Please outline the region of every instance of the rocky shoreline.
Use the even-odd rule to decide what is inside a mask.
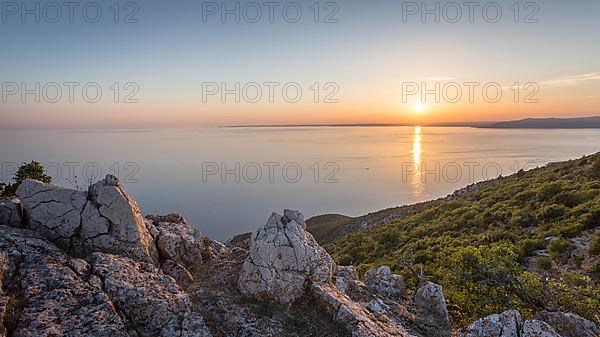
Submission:
[[[552,337],[598,337],[600,332],[595,323],[570,313],[541,311],[532,320],[524,320],[517,311],[508,311],[480,319],[462,331],[453,328],[448,313],[442,287],[424,280],[413,295],[407,291],[402,276],[394,274],[385,266],[370,270],[360,280],[353,266],[339,266],[306,230],[306,224],[300,211],[286,210],[280,215],[273,212],[265,226],[249,236],[223,244],[202,235],[179,214],[142,216],[137,204],[114,176],[108,176],[85,191],[71,190],[33,180],[24,180],[13,198],[0,201],[0,336],[203,336],[379,336]]]

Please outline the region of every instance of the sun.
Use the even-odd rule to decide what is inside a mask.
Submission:
[[[422,103],[418,103],[414,105],[413,108],[416,113],[423,113],[425,111],[426,107],[426,105]]]

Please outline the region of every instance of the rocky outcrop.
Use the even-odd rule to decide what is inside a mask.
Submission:
[[[356,269],[352,266],[337,266],[336,273],[333,278],[335,284],[337,288],[345,293],[357,284],[358,280]]]
[[[522,330],[521,337],[565,337],[560,335],[549,325],[544,322],[535,320],[529,320],[524,323]]]
[[[404,279],[401,275],[393,274],[388,266],[382,266],[376,269],[369,269],[364,275],[364,281],[368,288],[372,291],[391,298],[400,298],[405,292],[405,286]]]
[[[494,314],[480,319],[476,321],[467,328],[466,327],[464,337],[480,337],[489,336],[506,337],[519,336],[522,325],[522,319],[520,313],[515,310],[510,310],[499,314]]]
[[[124,257],[101,253],[94,253],[91,258],[92,274],[100,278],[103,290],[118,308],[137,333],[141,336],[165,336],[207,337],[212,335],[205,325],[202,317],[192,310],[192,304],[188,295],[180,289],[172,278],[163,274],[158,268],[151,264],[132,260]]]
[[[149,215],[145,218],[152,223],[146,224],[156,243],[159,256],[161,260],[171,260],[191,270],[195,270],[204,260],[212,258],[226,251],[223,245],[204,236],[197,230],[189,225],[185,219],[179,214],[170,214],[165,216],[155,215]]]
[[[10,198],[8,199],[0,200],[0,225],[4,225],[16,227],[21,227],[22,223],[22,212],[21,203],[18,198]]]
[[[161,268],[164,273],[174,278],[178,285],[185,289],[191,286],[194,282],[194,277],[185,267],[178,263],[171,260],[166,260],[161,264]]]
[[[399,323],[398,324],[385,315],[385,311],[375,310],[375,314],[359,303],[355,302],[342,292],[333,286],[326,284],[314,284],[310,287],[314,294],[321,304],[330,315],[332,319],[343,326],[350,332],[353,337],[375,337],[410,336]]]
[[[297,211],[285,210],[283,215],[273,214],[265,226],[249,236],[241,236],[225,245],[201,235],[178,214],[142,216],[136,203],[124,190],[116,178],[108,176],[84,192],[66,189],[30,180],[23,182],[17,192],[20,197],[0,202],[0,336],[171,337],[255,337],[270,336],[287,337],[308,336],[331,337],[390,337],[394,336],[445,337],[452,335],[450,320],[441,286],[429,282],[418,288],[413,299],[405,296],[404,279],[385,266],[367,271],[362,283],[353,266],[336,266],[332,259],[307,231],[303,216]],[[597,328],[593,323],[575,315],[543,312],[536,315],[536,320],[523,322],[518,311],[508,311],[478,320],[464,332],[466,337],[588,337],[597,335]]]
[[[273,213],[263,228],[253,233],[251,238],[249,255],[243,264],[238,283],[239,289],[244,295],[262,299],[271,299],[280,303],[289,304],[302,295],[308,282],[313,283],[324,283],[330,281],[335,267],[333,260],[325,250],[317,244],[311,234],[306,231],[306,225],[302,215],[297,211],[285,210],[283,216]]]
[[[563,337],[595,337],[600,336],[600,330],[597,325],[593,322],[574,314],[570,313],[544,311],[536,313],[534,319],[545,322],[551,326]]]
[[[418,288],[414,296],[414,302],[416,307],[423,312],[431,316],[436,320],[447,326],[451,323],[446,304],[445,298],[443,294],[443,290],[441,286],[432,282],[428,282]]]
[[[498,314],[494,314],[478,320],[465,329],[464,337],[488,337],[492,336],[496,337],[562,337],[552,327],[544,322],[537,320],[530,320],[523,322],[520,313],[515,310],[511,310]]]
[[[0,226],[0,247],[3,263],[2,272],[3,298],[0,310],[4,315],[4,328],[11,332],[13,336],[74,336],[108,336],[128,337],[125,325],[115,308],[107,296],[87,280],[86,275],[79,275],[71,267],[69,257],[64,255],[57,247],[30,231]]]
[[[36,231],[68,252],[77,255],[84,255],[97,251],[119,254],[150,260],[156,260],[156,250],[151,236],[146,227],[142,216],[137,204],[124,190],[116,177],[110,175],[91,186],[87,192],[67,189],[33,180],[25,180],[17,190],[16,195],[20,198],[24,215],[26,228]]]

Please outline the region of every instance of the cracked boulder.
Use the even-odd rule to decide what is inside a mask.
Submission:
[[[364,281],[368,288],[372,291],[391,298],[400,298],[404,293],[406,288],[405,286],[404,279],[401,275],[393,274],[388,266],[382,266],[376,269],[369,269],[364,275]]]
[[[132,260],[125,257],[101,253],[94,253],[91,257],[92,274],[100,278],[103,290],[124,316],[139,336],[155,336],[210,337],[211,334],[200,315],[192,310],[192,304],[188,295],[178,287],[174,279],[164,274],[152,264]]]
[[[428,314],[438,322],[442,323],[446,326],[449,326],[451,322],[447,308],[442,286],[428,281],[427,283],[418,288],[414,296],[414,300],[415,306],[423,312]]]
[[[127,337],[125,325],[106,295],[94,286],[87,282],[87,277],[78,275],[70,265],[70,258],[62,253],[56,246],[43,239],[36,233],[26,230],[0,226],[0,277],[2,285],[0,304],[0,313],[3,317],[0,330],[0,336],[3,330],[13,336],[26,337],[62,336]]]
[[[26,180],[21,184],[16,193],[20,199],[24,215],[26,228],[36,231],[52,242],[74,255],[85,255],[97,251],[119,254],[149,260],[156,260],[156,250],[151,236],[147,229],[137,203],[124,190],[118,179],[110,174],[104,179],[91,186],[87,193],[82,191],[67,189],[33,180]]]
[[[577,315],[569,313],[545,311],[537,312],[534,318],[537,320],[544,321],[554,328],[563,337],[595,337],[600,336],[600,330],[595,323]]]
[[[0,200],[0,225],[5,225],[15,227],[21,227],[22,221],[21,201],[17,198],[11,198],[9,199]]]
[[[243,264],[238,283],[238,287],[242,294],[261,299],[270,299],[280,303],[291,303],[303,294],[304,289],[308,283],[324,283],[330,281],[335,267],[333,260],[325,250],[319,246],[311,234],[306,231],[306,226],[301,212],[290,210],[285,210],[283,216],[273,213],[265,226],[252,234],[249,255]]]

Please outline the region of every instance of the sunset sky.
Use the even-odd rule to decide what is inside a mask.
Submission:
[[[320,2],[319,23],[315,23],[315,11],[309,8],[313,2],[298,2],[303,14],[296,23],[287,22],[282,14],[286,1],[274,8],[273,23],[269,22],[268,8],[261,1],[263,16],[254,24],[242,17],[237,24],[232,14],[223,24],[219,14],[207,15],[207,1],[150,1],[136,2],[139,12],[133,16],[139,23],[114,23],[114,13],[106,3],[98,23],[89,23],[82,19],[81,8],[75,9],[74,23],[69,23],[67,9],[58,23],[50,23],[42,17],[40,24],[30,15],[23,24],[20,14],[12,15],[3,6],[0,39],[0,77],[3,83],[3,100],[0,104],[1,127],[187,127],[240,124],[427,123],[504,120],[542,116],[565,117],[600,115],[600,0],[536,0],[537,12],[524,1],[519,2],[519,23],[515,23],[515,11],[509,8],[514,1],[501,2],[502,15],[497,23],[487,22],[481,12],[487,0],[474,9],[473,23],[469,22],[468,7],[462,7],[463,17],[456,23],[449,23],[443,16],[438,24],[432,14],[424,24],[419,14],[402,17],[407,1],[338,1],[329,7],[325,1]],[[52,82],[98,83],[104,92],[98,103],[87,103],[75,89],[73,104],[68,101],[66,86],[59,102],[34,102],[34,95],[27,95],[25,104],[21,102],[20,93],[7,95],[8,83],[25,83],[29,89],[37,82],[42,86]],[[433,89],[437,81],[441,88],[450,83],[460,83],[464,97],[456,104],[442,98],[438,104],[430,94],[423,104],[418,94],[403,101],[403,90],[407,83],[423,83]],[[208,82],[226,84],[229,88],[254,82],[261,84],[263,96],[256,104],[242,98],[238,104],[230,94],[223,103],[219,94],[202,98]],[[114,102],[110,87],[115,83],[137,83],[139,103],[123,103],[124,96],[134,88],[120,89],[119,103]],[[488,103],[482,95],[482,85],[493,82],[501,86],[503,96],[497,103]],[[297,83],[303,91],[298,103],[287,103],[280,92],[285,83]],[[280,82],[274,90],[274,103],[269,102],[264,82]],[[480,82],[474,93],[474,103],[469,102],[466,82]],[[134,10],[123,1],[119,15],[120,22]],[[519,103],[514,102],[514,83],[536,85],[519,89]],[[538,103],[524,103],[524,98],[536,88],[540,89],[534,97]],[[318,104],[314,102],[314,82],[320,83]],[[324,103],[325,96],[335,91],[336,102]],[[539,23],[523,23],[529,14]],[[339,22],[323,23],[328,15]],[[233,9],[236,2],[228,1],[226,5]],[[243,8],[249,1],[238,2]],[[441,8],[451,1],[441,1]],[[34,9],[35,1],[26,4]],[[329,82],[336,84],[323,88]]]

